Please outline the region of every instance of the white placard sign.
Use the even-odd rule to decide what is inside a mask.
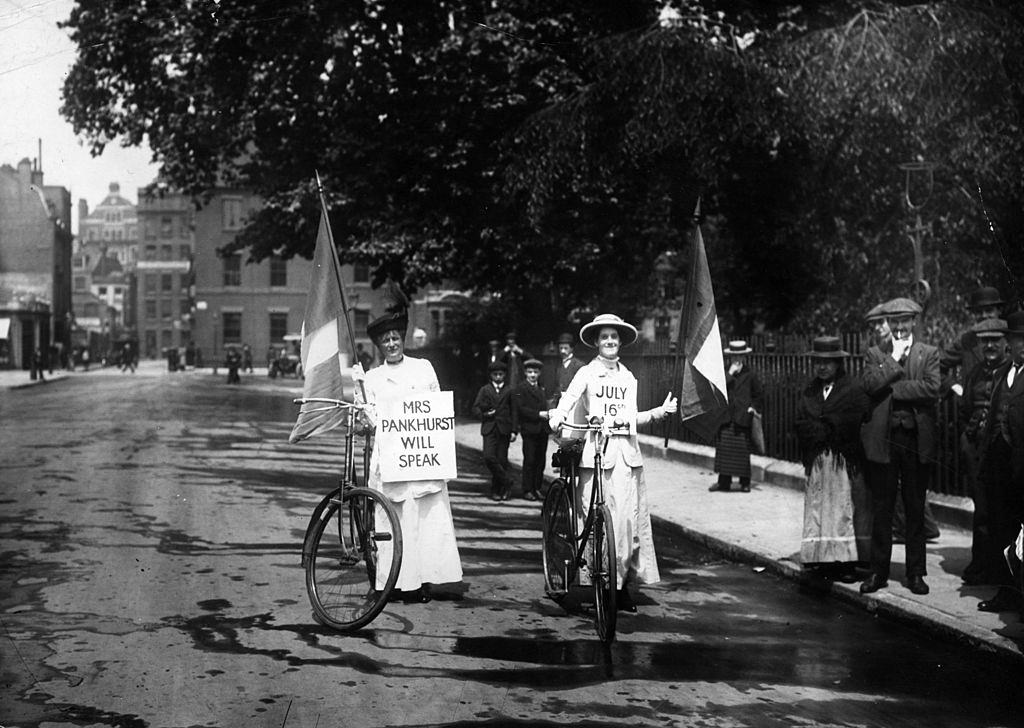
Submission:
[[[378,402],[378,422],[376,436],[380,457],[381,479],[385,482],[449,479],[457,477],[455,442],[453,394],[449,391],[414,393]]]

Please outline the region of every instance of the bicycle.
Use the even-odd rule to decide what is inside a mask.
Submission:
[[[402,535],[396,509],[388,498],[378,491],[357,485],[353,447],[357,412],[364,406],[330,398],[305,398],[293,400],[297,404],[322,403],[326,406],[313,411],[341,408],[345,410],[345,458],[340,486],[324,497],[313,512],[303,541],[302,558],[307,592],[316,618],[325,625],[343,631],[354,631],[370,623],[385,606],[398,578],[402,559]],[[364,484],[368,474],[368,447],[364,447]]]
[[[546,593],[560,604],[582,568],[588,569],[594,591],[595,627],[600,640],[607,643],[614,641],[617,615],[616,611],[617,565],[612,514],[604,499],[602,460],[610,437],[614,433],[629,432],[624,426],[607,427],[601,417],[593,416],[586,425],[562,424],[563,428],[585,433],[595,433],[594,480],[582,533],[578,533],[575,494],[579,485],[579,464],[582,453],[582,441],[574,440],[554,453],[561,476],[551,483],[542,507],[543,561]]]

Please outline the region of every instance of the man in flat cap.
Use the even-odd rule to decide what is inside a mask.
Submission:
[[[996,370],[993,391],[989,406],[989,415],[981,437],[981,466],[979,472],[979,486],[985,493],[988,500],[988,520],[989,532],[987,566],[999,589],[994,596],[979,603],[978,610],[996,612],[1022,610],[1021,585],[1015,581],[1005,560],[1004,549],[1014,546],[1024,518],[1024,312],[1014,312],[1007,317],[1006,339],[1009,346],[1009,359]]]
[[[895,298],[882,305],[886,321],[892,333],[891,350],[887,353],[875,346],[868,350],[862,375],[864,388],[876,403],[869,420],[861,430],[867,462],[866,477],[872,497],[873,518],[869,577],[860,586],[861,593],[870,593],[887,586],[891,563],[893,513],[897,496],[900,491],[906,515],[906,587],[916,594],[927,594],[929,589],[923,578],[926,574],[926,545],[924,515],[930,469],[937,455],[936,410],[940,384],[939,352],[936,347],[914,340],[913,329],[922,307],[910,298]]]
[[[989,422],[991,401],[997,377],[996,373],[1006,362],[1006,341],[1007,324],[1003,319],[989,318],[975,324],[971,329],[983,357],[964,378],[962,401],[958,411],[962,470],[969,494],[974,502],[971,560],[961,576],[967,586],[995,583],[986,560],[991,551],[989,544],[989,500],[986,493],[979,487],[978,476],[982,438]]]

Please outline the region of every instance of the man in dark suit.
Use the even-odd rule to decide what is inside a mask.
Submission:
[[[1004,559],[1003,549],[1013,546],[1024,519],[1024,312],[1016,312],[1007,317],[1006,339],[1009,347],[1009,360],[996,370],[989,412],[981,439],[981,465],[978,477],[979,485],[984,491],[989,504],[988,517],[990,540],[986,559],[987,571],[996,575],[998,590],[995,596],[978,604],[979,610],[993,612],[1020,610],[1023,606],[1021,594]]]
[[[575,375],[586,363],[574,355],[574,336],[569,333],[562,333],[557,340],[557,347],[560,359],[559,364],[552,370],[547,387],[550,407],[555,407]]]
[[[516,438],[513,432],[511,401],[511,388],[505,384],[506,366],[503,362],[497,361],[491,363],[488,367],[490,382],[480,388],[472,406],[473,415],[481,419],[481,433],[483,437],[483,454],[486,465],[492,477],[491,499],[496,501],[507,500],[511,495],[513,482],[508,470],[508,450],[510,442]]]
[[[517,335],[516,331],[509,331],[505,338],[506,342],[501,354],[501,360],[505,363],[507,372],[507,382],[513,389],[525,378],[524,361],[533,357],[517,344]]]
[[[544,388],[539,382],[543,365],[541,361],[531,358],[524,362],[524,380],[512,392],[512,408],[513,432],[520,435],[523,453],[522,481],[523,497],[527,500],[539,500],[541,496],[549,430],[547,426],[547,398]]]
[[[923,578],[926,574],[924,514],[930,468],[935,461],[937,450],[936,405],[940,389],[939,353],[938,348],[915,340],[912,332],[921,308],[914,300],[896,297],[882,305],[892,336],[891,350],[887,353],[873,346],[866,354],[862,377],[864,388],[872,398],[874,406],[861,434],[867,460],[866,479],[872,496],[873,518],[869,577],[860,585],[861,593],[870,593],[887,586],[892,552],[892,523],[897,493],[901,490],[906,518],[906,585],[915,594],[927,594],[929,589]]]

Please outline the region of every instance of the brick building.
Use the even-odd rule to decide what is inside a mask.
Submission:
[[[135,298],[134,318],[127,324],[136,328],[140,358],[159,358],[169,348],[185,347],[192,338],[193,308],[193,292],[192,265],[194,209],[191,199],[179,193],[163,190],[148,195],[144,187],[138,190],[137,221],[139,238],[133,290],[129,291],[129,298]]]
[[[29,368],[32,352],[38,347],[45,357],[60,357],[69,350],[72,313],[71,278],[71,200],[69,191],[62,186],[43,185],[43,170],[27,158],[20,161],[16,169],[7,164],[0,166],[0,368]]]

